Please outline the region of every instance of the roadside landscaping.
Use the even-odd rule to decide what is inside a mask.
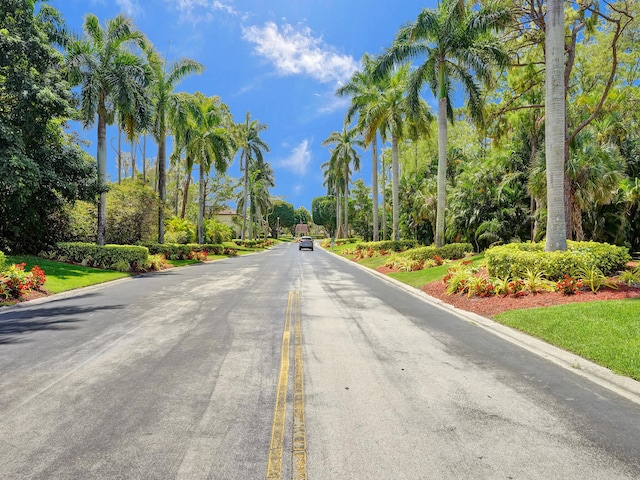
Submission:
[[[44,252],[42,256],[4,256],[0,251],[0,306],[12,305],[18,302],[106,282],[145,272],[189,265],[206,261],[212,261],[261,251],[271,246],[274,242],[270,240],[265,242],[245,241],[230,242],[207,249],[202,245],[166,245],[172,252],[167,259],[163,253],[148,255],[148,249],[140,246],[114,246],[98,247],[93,244],[59,244],[57,251]]]
[[[628,254],[616,247],[588,242],[573,245],[576,255],[562,254],[563,258],[555,258],[550,269],[557,270],[551,280],[543,271],[533,269],[546,261],[536,257],[546,257],[539,244],[521,244],[470,256],[456,260],[438,260],[418,270],[410,260],[416,256],[409,251],[393,252],[383,249],[383,254],[376,252],[381,241],[371,249],[370,244],[338,241],[333,249],[327,241],[321,245],[328,250],[414,287],[453,306],[488,317],[572,352],[621,374],[640,380],[640,267],[628,262]],[[519,275],[511,276],[522,264],[517,261],[521,255],[530,266]],[[510,269],[507,275],[501,272],[502,278],[490,276],[489,271],[495,272],[496,265]],[[497,254],[500,262],[490,263],[487,258]],[[576,258],[583,258],[589,266],[580,263],[572,264]],[[521,251],[537,251],[533,257]],[[557,269],[561,262],[565,262],[563,268]],[[598,268],[593,262],[600,262]]]

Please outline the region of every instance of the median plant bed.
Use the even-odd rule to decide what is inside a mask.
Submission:
[[[446,293],[447,285],[439,280],[424,285],[421,290],[430,295],[458,308],[492,318],[499,313],[511,310],[526,309],[581,302],[587,302],[607,300],[638,299],[638,312],[640,316],[640,288],[623,284],[619,285],[617,289],[600,289],[596,295],[589,291],[580,291],[573,295],[564,295],[559,292],[545,292],[516,296],[501,296],[496,295],[489,297],[469,296],[465,294],[459,294],[451,295]]]

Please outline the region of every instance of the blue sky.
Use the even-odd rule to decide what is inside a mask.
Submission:
[[[133,18],[136,25],[170,61],[180,57],[189,57],[202,63],[206,69],[202,74],[186,78],[176,90],[219,96],[230,108],[236,122],[242,122],[248,110],[255,119],[269,126],[262,136],[271,149],[265,158],[275,170],[276,186],[271,193],[298,207],[303,206],[310,210],[312,198],[326,194],[320,167],[329,157],[329,149],[320,145],[332,131],[341,130],[348,100],[334,96],[335,89],[350,77],[364,53],[379,54],[391,43],[399,27],[414,20],[423,8],[434,8],[436,1],[343,0],[50,0],[50,4],[62,12],[68,27],[81,34],[83,18],[88,13],[94,13],[102,22],[122,12]],[[371,185],[370,152],[362,152],[361,171],[355,178],[361,177]],[[108,172],[112,179],[117,177],[114,151],[108,148]],[[95,130],[81,132],[82,137],[93,142],[88,151],[95,155]],[[227,173],[234,176],[240,175],[236,158]],[[155,145],[150,140],[147,155],[155,157]],[[109,128],[108,141],[116,136],[115,129]]]

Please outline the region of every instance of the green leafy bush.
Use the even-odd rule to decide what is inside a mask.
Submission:
[[[177,260],[189,259],[192,252],[205,252],[216,255],[230,254],[228,248],[221,244],[175,244],[168,243],[162,244],[151,242],[144,242],[140,244],[147,248],[150,254],[154,255],[159,254],[163,255],[166,259]]]
[[[178,217],[173,217],[165,221],[165,243],[188,244],[196,241],[196,226],[188,220]]]
[[[230,242],[233,236],[233,230],[228,226],[220,222],[213,219],[205,221],[204,228],[204,239],[206,243],[215,244],[220,244],[226,242]]]
[[[386,251],[401,252],[412,248],[416,248],[419,244],[417,240],[401,240],[397,241],[389,240],[382,241],[374,242],[357,243],[355,247],[357,249],[371,249],[375,251]],[[337,240],[335,245],[338,245]]]
[[[568,250],[564,251],[545,252],[543,243],[516,243],[502,246],[492,247],[485,252],[489,276],[500,277],[525,278],[528,270],[544,273],[547,279],[555,281],[561,281],[565,275],[576,277],[582,269],[597,268],[605,275],[614,275],[618,270],[623,270],[630,257],[628,249],[604,243],[588,242],[576,242],[568,241]]]
[[[103,268],[112,268],[115,264],[124,265],[118,262],[126,262],[129,266],[135,270],[141,268],[145,265],[150,251],[145,246],[121,245],[110,245],[100,246],[88,243],[72,242],[60,242],[56,244],[55,254],[58,259],[64,259],[73,263],[84,264],[88,266]]]
[[[5,255],[1,250],[0,252],[0,271],[1,273],[4,269],[6,263],[6,259]]]

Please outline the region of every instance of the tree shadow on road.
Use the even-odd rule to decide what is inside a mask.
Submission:
[[[20,307],[0,315],[0,345],[27,342],[26,334],[47,330],[51,331],[75,329],[78,323],[86,320],[88,314],[99,311],[108,310],[118,310],[124,308],[124,305],[109,305],[105,306],[95,305],[79,306],[71,305],[67,306],[59,304],[66,299],[51,300],[46,303],[37,305]],[[88,294],[76,297],[77,298],[96,296],[92,292]]]

